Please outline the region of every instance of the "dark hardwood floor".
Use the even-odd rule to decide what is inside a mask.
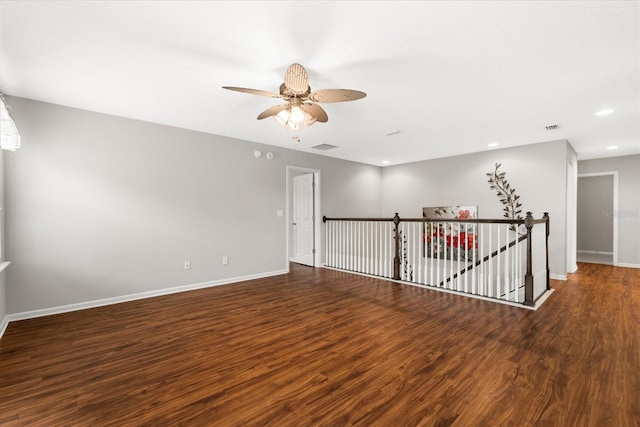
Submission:
[[[263,426],[594,426],[640,427],[640,270],[582,263],[567,282],[552,281],[556,290],[538,312],[335,271],[293,265],[291,274],[12,323],[0,342],[0,426]]]

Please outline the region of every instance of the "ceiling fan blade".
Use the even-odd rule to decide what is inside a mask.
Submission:
[[[239,92],[262,96],[270,97],[275,98],[279,98],[282,97],[278,94],[276,94],[268,91],[253,89],[236,87],[224,86],[221,88],[225,89]]]
[[[284,83],[287,89],[296,95],[300,95],[305,93],[309,87],[309,83],[308,74],[302,65],[296,63],[289,66],[286,72],[285,77],[285,81]]]
[[[343,102],[357,100],[366,97],[366,93],[360,91],[347,89],[325,89],[323,90],[319,90],[310,94],[308,98],[309,99],[315,102],[324,103]]]
[[[281,111],[287,109],[289,106],[289,104],[280,104],[269,108],[265,110],[257,116],[258,121],[259,120],[276,115]]]
[[[316,121],[321,122],[328,122],[328,116],[324,109],[322,109],[319,105],[311,103],[302,103],[299,107],[313,117]]]

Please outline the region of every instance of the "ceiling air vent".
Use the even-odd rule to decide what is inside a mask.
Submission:
[[[548,131],[560,129],[560,125],[558,124],[552,124],[554,125],[549,125],[544,128]]]
[[[339,147],[329,144],[321,144],[313,146],[309,147],[311,148],[324,151],[333,149]]]

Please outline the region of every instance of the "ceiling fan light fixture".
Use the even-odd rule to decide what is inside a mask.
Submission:
[[[304,123],[307,115],[299,106],[292,106],[291,109],[290,117],[290,121],[297,125]]]
[[[288,129],[295,130],[300,130],[300,123],[295,123],[292,118],[293,114],[289,109],[286,109],[281,111],[277,114],[273,116],[274,120],[281,126]]]
[[[303,124],[306,127],[308,127],[314,124],[314,123],[318,120],[310,115],[311,114],[305,113],[305,120]]]
[[[258,121],[272,116],[277,124],[287,129],[296,130],[313,125],[316,122],[324,123],[328,121],[328,115],[318,103],[346,102],[366,98],[366,93],[360,91],[348,89],[324,89],[312,92],[309,83],[308,74],[302,65],[296,63],[289,66],[285,74],[285,81],[280,86],[278,94],[262,90],[230,86],[223,86],[224,89],[256,95],[284,99],[287,103],[273,106],[266,109],[257,116]]]
[[[299,130],[303,127],[308,127],[314,124],[317,120],[316,118],[302,109],[298,106],[295,105],[282,110],[272,117],[282,127],[293,130]]]
[[[281,126],[286,127],[289,120],[290,115],[288,110],[286,109],[281,111],[277,114],[273,116],[275,121]]]

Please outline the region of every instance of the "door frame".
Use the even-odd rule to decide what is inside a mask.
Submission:
[[[606,171],[608,172],[585,173],[581,173],[577,175],[578,179],[587,177],[608,176],[613,176],[613,246],[613,265],[618,267],[618,182],[618,171]]]
[[[577,188],[578,178],[576,161],[567,161],[567,168],[566,196],[565,245],[565,261],[567,273],[574,273],[578,270],[577,261]]]
[[[314,247],[315,251],[314,258],[314,267],[318,267],[322,266],[322,246],[321,221],[322,217],[321,212],[321,170],[291,165],[286,165],[286,228],[286,248],[285,255],[287,271],[289,271],[290,254],[292,249],[290,240],[292,233],[292,208],[291,204],[292,192],[292,185],[290,184],[294,172],[309,173],[314,173],[314,178],[313,196],[314,198],[314,217],[313,221],[314,237]]]

